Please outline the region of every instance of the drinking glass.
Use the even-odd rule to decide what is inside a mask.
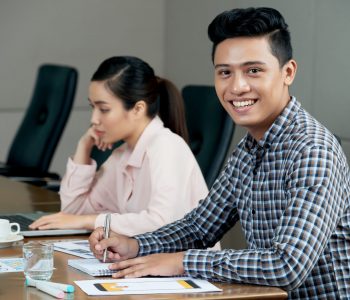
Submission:
[[[23,245],[24,270],[24,274],[32,279],[39,280],[49,280],[53,273],[53,244],[44,244],[36,242],[30,242]]]

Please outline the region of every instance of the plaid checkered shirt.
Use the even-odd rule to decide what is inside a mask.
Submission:
[[[304,110],[293,96],[286,108],[271,126],[262,139],[257,142],[248,134],[241,141],[229,159],[225,167],[211,189],[208,196],[200,202],[199,206],[181,220],[165,226],[154,232],[136,236],[140,247],[139,256],[147,255],[152,253],[186,251],[183,262],[186,275],[216,281],[227,281],[280,287],[288,291],[290,299],[350,299],[350,175],[346,158],[339,144],[333,135]],[[200,250],[214,245],[239,220],[249,247],[241,250],[227,249],[220,251]]]

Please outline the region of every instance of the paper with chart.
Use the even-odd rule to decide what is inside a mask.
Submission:
[[[24,268],[24,263],[23,258],[0,258],[0,273],[15,272],[23,272]]]
[[[94,258],[94,256],[90,249],[88,240],[75,240],[77,241],[59,242],[55,242],[54,245],[54,249],[57,251],[63,252],[69,254],[84,258]]]
[[[115,279],[105,280],[88,280],[74,281],[86,294],[93,296],[112,295],[143,294],[159,294],[182,293],[192,293],[215,292],[223,291],[214,285],[205,280],[196,279],[188,277],[164,277],[150,278]]]

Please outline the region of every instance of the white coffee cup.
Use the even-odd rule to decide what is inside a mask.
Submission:
[[[5,219],[0,219],[0,240],[6,240],[11,234],[14,235],[19,233],[20,231],[20,225],[17,223],[10,223],[9,220]],[[12,227],[16,227],[17,228],[16,231],[12,231]]]

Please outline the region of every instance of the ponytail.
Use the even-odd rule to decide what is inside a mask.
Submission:
[[[169,128],[170,130],[179,135],[188,143],[189,139],[188,132],[186,124],[184,102],[180,92],[173,83],[166,79],[157,77],[158,81],[159,93],[159,115],[163,122],[165,127]]]

